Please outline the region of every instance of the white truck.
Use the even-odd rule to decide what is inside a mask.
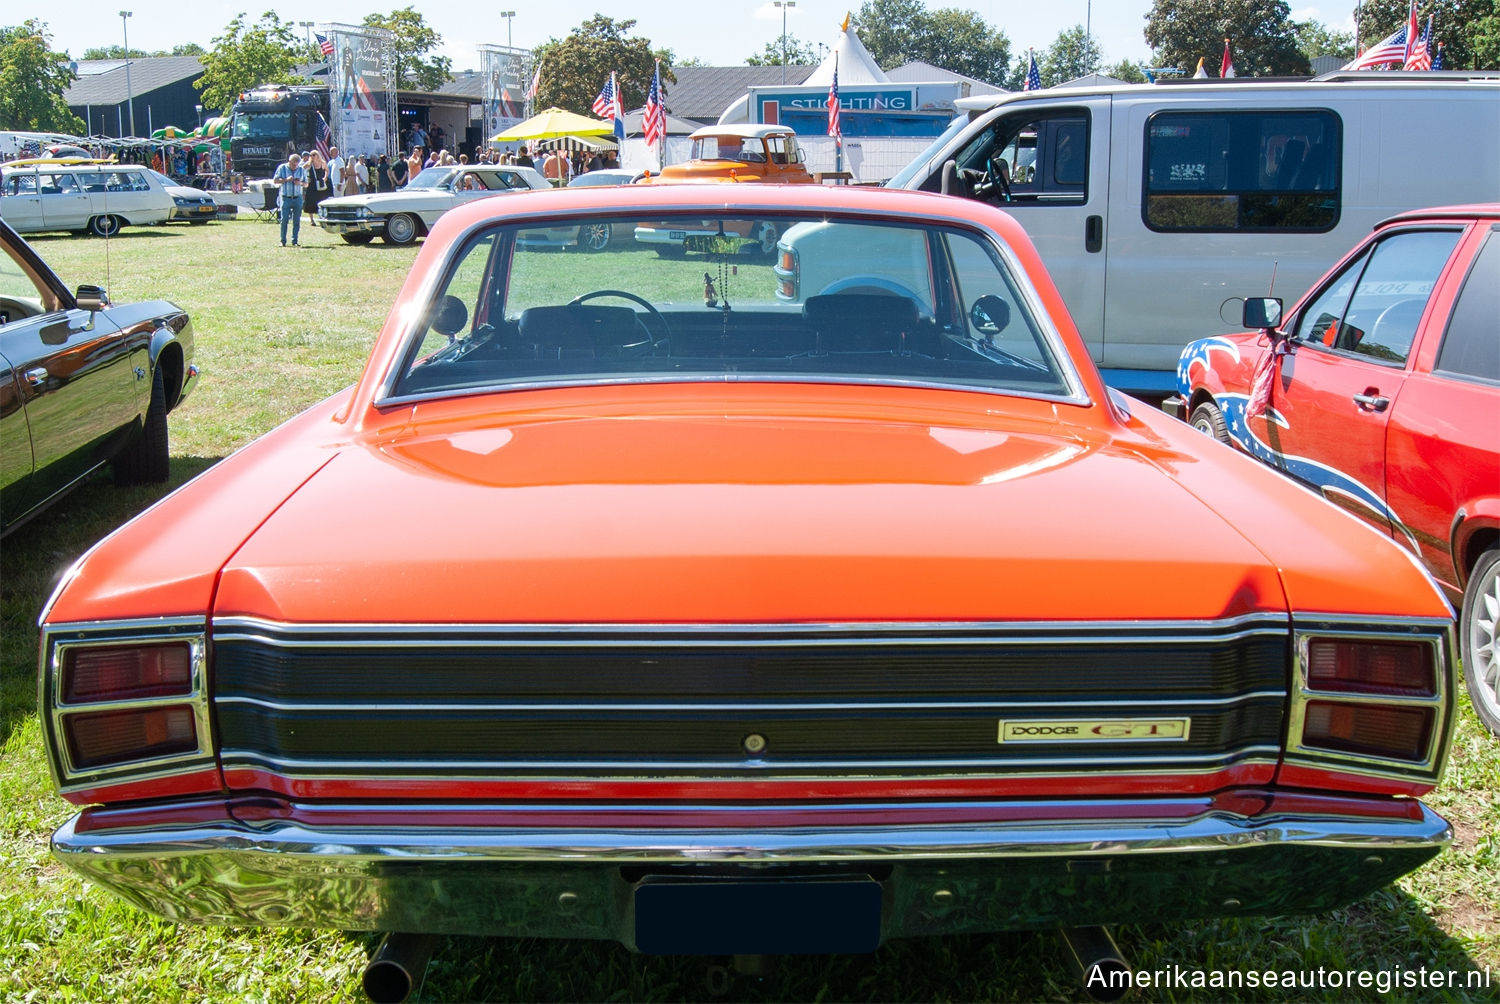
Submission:
[[[1399,211],[1433,205],[1500,200],[1500,74],[1362,72],[1298,80],[1201,80],[1167,84],[1066,87],[959,100],[965,110],[933,144],[886,184],[993,201],[1014,214],[1034,241],[1108,381],[1119,389],[1152,396],[1171,392],[1180,349],[1189,341],[1225,327],[1219,311],[1226,298],[1257,291],[1295,293],[1307,288],[1375,223]]]

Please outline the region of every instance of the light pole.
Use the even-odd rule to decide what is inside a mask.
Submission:
[[[312,79],[312,64],[318,60],[313,55],[314,50],[311,38],[311,28],[315,22],[309,21],[299,21],[298,25],[304,28],[306,49],[305,56],[308,62],[308,68],[307,77],[310,83]]]
[[[797,0],[773,0],[773,6],[781,8],[783,17],[783,30],[781,38],[782,48],[782,68],[781,73],[782,83],[786,83],[787,45],[787,9],[797,5]]]
[[[127,100],[129,111],[129,118],[131,137],[135,136],[135,126],[133,104],[133,89],[131,83],[130,67],[131,63],[128,41],[128,20],[134,13],[127,10],[122,10],[118,12],[122,19],[122,29],[124,36],[124,50],[127,85]]]
[[[512,34],[513,20],[516,14],[515,10],[499,11],[499,16],[506,19],[507,27],[507,49],[512,48]]]
[[[195,108],[198,120],[198,126],[201,131],[203,123],[202,115],[203,111],[203,104],[196,104]]]

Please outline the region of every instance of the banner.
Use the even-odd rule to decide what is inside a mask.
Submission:
[[[345,157],[362,154],[374,158],[381,154],[394,155],[396,138],[389,129],[397,120],[395,82],[391,74],[394,68],[393,34],[384,28],[331,24],[322,27],[334,50],[330,58],[330,124],[335,142]]]
[[[485,139],[523,121],[527,116],[527,104],[526,93],[529,86],[531,54],[526,50],[487,45],[479,45],[480,68],[484,79],[483,104],[483,134]]]

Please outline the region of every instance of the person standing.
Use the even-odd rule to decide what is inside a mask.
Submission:
[[[343,190],[345,169],[345,160],[341,157],[338,146],[330,146],[329,156],[327,164],[331,193],[336,196],[344,194]]]
[[[310,223],[315,223],[318,207],[321,201],[329,195],[331,190],[327,166],[321,155],[316,149],[310,152],[306,162],[307,184],[304,195],[304,204]]]
[[[388,156],[383,153],[379,155],[376,167],[377,187],[379,192],[390,192],[394,190],[393,180],[391,176],[391,166]]]
[[[523,145],[519,148],[519,153],[514,162],[518,166],[534,167],[534,161],[529,152],[527,146]]]
[[[279,186],[279,210],[281,243],[284,248],[287,244],[288,221],[292,226],[291,246],[299,246],[300,224],[307,174],[301,163],[300,155],[293,152],[286,162],[278,166],[273,176],[273,182]]]
[[[370,190],[370,178],[366,155],[362,154],[354,160],[354,171],[358,188],[353,194],[360,194]]]

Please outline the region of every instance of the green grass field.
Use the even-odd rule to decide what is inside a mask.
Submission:
[[[98,478],[0,544],[0,993],[0,1002],[108,1001],[305,1002],[361,1000],[360,971],[376,939],[364,933],[183,927],[151,917],[80,881],[49,858],[47,835],[74,810],[53,792],[41,748],[35,689],[36,617],[57,576],[92,542],[184,480],[355,378],[417,251],[374,244],[356,248],[304,225],[302,249],[280,249],[274,225],[242,222],[128,230],[113,241],[44,235],[32,242],[69,284],[105,282],[116,301],[168,297],[191,311],[202,384],[172,417],[173,485],[120,491]],[[1152,1001],[1281,1000],[1500,1000],[1500,742],[1481,730],[1464,703],[1446,780],[1428,801],[1455,824],[1456,845],[1426,868],[1348,908],[1318,917],[1126,926],[1115,933],[1128,959],[1141,969],[1490,972],[1489,988],[1252,990],[1152,989],[1132,998]],[[1055,938],[1044,932],[892,942],[871,957],[786,958],[761,976],[731,975],[726,997],[747,1000],[1009,1001],[1083,999]],[[419,1000],[650,1001],[702,1000],[728,960],[633,956],[615,944],[450,938],[440,941]],[[633,253],[584,257],[566,253],[557,260],[608,271],[628,265]],[[599,287],[625,280],[601,275]]]

